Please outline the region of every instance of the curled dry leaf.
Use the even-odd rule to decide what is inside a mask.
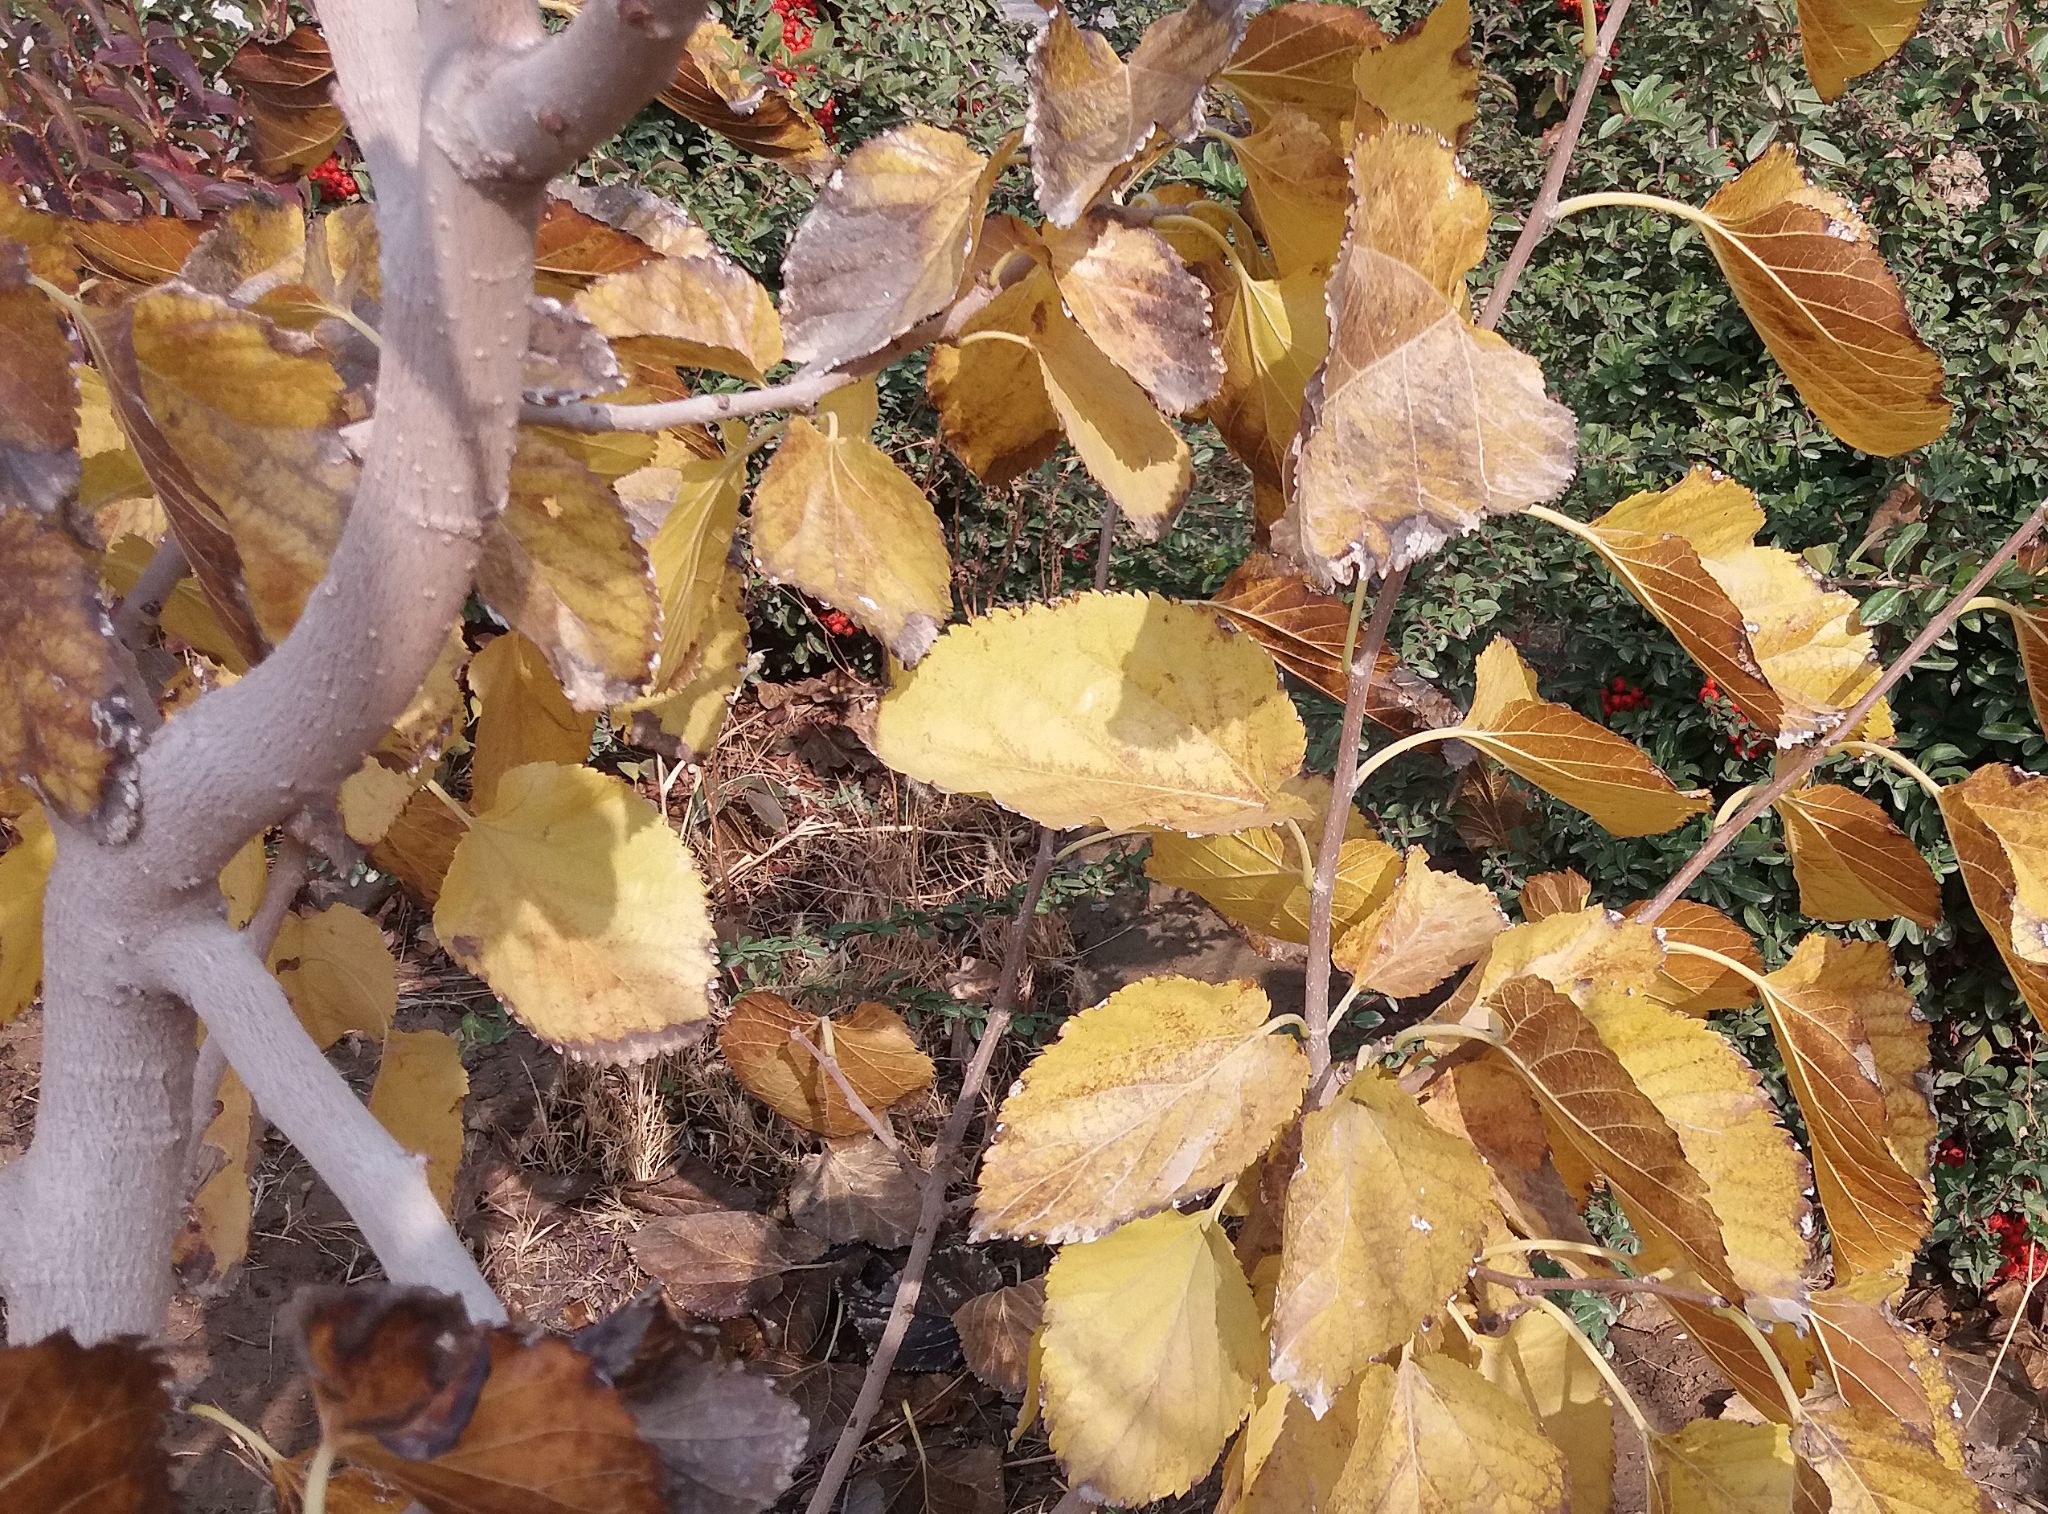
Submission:
[[[334,64],[324,37],[314,28],[300,25],[274,44],[255,40],[244,43],[229,62],[223,76],[247,104],[253,128],[256,172],[270,179],[288,178],[325,160],[341,138],[346,125],[340,106],[333,101]]]
[[[1338,1098],[1303,1121],[1300,1164],[1288,1182],[1280,1271],[1272,1318],[1272,1376],[1295,1391],[1319,1418],[1362,1367],[1413,1338],[1463,1285],[1486,1234],[1491,1195],[1486,1166],[1472,1146],[1438,1127],[1393,1078],[1369,1069],[1352,1080]]]
[[[1250,0],[1192,0],[1187,6],[1150,23],[1127,64],[1100,33],[1078,27],[1063,6],[1057,6],[1031,45],[1026,72],[1030,95],[1026,135],[1037,199],[1049,222],[1071,227],[1112,182],[1120,170],[1153,140],[1155,129],[1183,141],[1193,136],[1204,124],[1203,93],[1212,75],[1230,58],[1244,32]]]
[[[400,1145],[424,1160],[427,1183],[445,1213],[450,1212],[463,1150],[463,1108],[468,1090],[468,1076],[455,1040],[439,1030],[388,1030],[384,1038],[377,1077],[367,1101],[370,1111]]]
[[[709,1319],[731,1319],[761,1304],[779,1288],[785,1273],[818,1259],[826,1245],[813,1236],[760,1215],[731,1211],[716,1211],[651,1221],[628,1237],[637,1264],[662,1283],[665,1293],[679,1308]]]
[[[1539,1104],[1516,1074],[1494,1059],[1445,1063],[1424,1094],[1421,1107],[1432,1120],[1478,1152],[1486,1164],[1502,1214],[1520,1234],[1586,1242],[1592,1241],[1581,1215],[1581,1201],[1568,1192],[1554,1164]]]
[[[952,611],[952,572],[944,528],[922,490],[889,455],[862,436],[796,416],[788,420],[786,432],[756,490],[751,510],[751,541],[757,561],[771,578],[789,583],[842,610],[875,635],[906,665],[915,664],[930,648]]]
[[[1940,361],[1914,330],[1899,287],[1858,212],[1838,196],[1807,183],[1790,148],[1777,144],[1709,199],[1703,210],[1708,244],[1759,335],[1817,417],[1839,438],[1862,451],[1888,456],[1909,452],[1944,434],[1951,418]]]
[[[1781,1424],[1701,1419],[1690,1422],[1677,1433],[1653,1435],[1649,1443],[1649,1455],[1659,1493],[1661,1514],[1751,1514],[1763,1510],[1792,1509],[1795,1469],[1787,1428]]]
[[[1228,633],[1202,609],[1140,594],[1084,594],[1058,604],[997,611],[943,633],[926,659],[883,698],[878,711],[873,749],[892,769],[953,792],[980,793],[1047,826],[1066,827],[1095,822],[1113,829],[1148,827],[1208,835],[1307,815],[1307,805],[1282,788],[1299,771],[1305,751],[1305,729],[1274,675],[1272,663],[1253,641]],[[978,718],[990,687],[1004,690],[1002,721]]]
[[[1293,107],[1313,118],[1336,139],[1340,123],[1353,117],[1358,97],[1353,73],[1361,53],[1384,42],[1384,35],[1369,13],[1347,6],[1291,0],[1252,16],[1239,47],[1215,80],[1239,98],[1255,126],[1264,126],[1283,107]]]
[[[80,486],[79,388],[72,371],[70,335],[58,306],[27,281],[31,268],[27,248],[0,239],[0,338],[9,353],[9,362],[0,372],[0,509],[25,509],[47,516],[75,497]]]
[[[1047,1284],[1042,1276],[969,1300],[951,1315],[968,1365],[978,1378],[1012,1398],[1023,1394],[1026,1387],[1028,1358],[1043,1321]]]
[[[1361,1374],[1356,1413],[1356,1439],[1338,1478],[1335,1508],[1484,1509],[1496,1514],[1564,1514],[1566,1473],[1563,1452],[1544,1435],[1526,1406],[1463,1363],[1443,1354],[1420,1355],[1410,1352],[1396,1368],[1374,1363]]]
[[[282,922],[267,958],[304,1030],[323,1051],[350,1032],[379,1043],[388,1031],[397,1007],[397,967],[382,932],[375,922],[351,906],[336,903],[315,914],[289,913]]]
[[[1424,850],[1414,847],[1407,852],[1400,877],[1384,902],[1341,937],[1332,952],[1336,964],[1369,990],[1397,999],[1428,993],[1457,970],[1477,960],[1508,922],[1488,887],[1430,867]]]
[[[500,779],[506,772],[533,761],[578,766],[589,756],[596,716],[576,711],[569,703],[540,649],[528,638],[514,630],[487,643],[468,663],[466,681],[479,706],[470,764],[472,803],[479,810],[492,807]]]
[[[134,766],[143,731],[128,702],[121,660],[93,562],[55,517],[45,518],[19,506],[0,509],[0,650],[13,674],[0,698],[0,759],[7,777],[27,780],[58,813],[113,840],[127,839],[140,821]]]
[[[782,265],[787,358],[798,363],[837,368],[876,353],[953,301],[981,226],[988,193],[987,160],[956,133],[911,123],[864,142],[843,161],[798,227]]]
[[[719,1048],[740,1084],[791,1123],[827,1137],[847,1137],[866,1132],[867,1126],[817,1059],[791,1036],[800,1031],[813,1047],[831,1056],[870,1112],[877,1114],[932,1085],[935,1070],[900,1015],[885,1004],[867,1002],[831,1019],[802,1013],[778,994],[758,990],[741,997],[719,1030]]]
[[[138,1342],[121,1339],[84,1348],[65,1331],[32,1345],[0,1349],[0,1506],[23,1512],[73,1510],[88,1514],[172,1514],[169,1461],[164,1438],[170,1403],[164,1385],[165,1369],[154,1353]]]
[[[1456,145],[1462,145],[1476,118],[1479,74],[1471,48],[1472,21],[1469,0],[1441,0],[1429,14],[1395,38],[1362,50],[1354,67],[1353,82],[1360,100],[1376,108],[1390,122],[1424,127]]]
[[[1924,8],[1924,0],[1798,0],[1797,17],[1802,49],[1809,76],[1822,101],[1832,101],[1842,94],[1849,81],[1878,67],[1898,52],[1915,31]]]
[[[828,1144],[799,1165],[786,1198],[793,1224],[830,1243],[861,1241],[891,1249],[909,1245],[920,1215],[923,1185],[905,1169],[894,1153],[871,1135]]]
[[[1000,1109],[997,1136],[983,1164],[975,1212],[975,1236],[1007,1235],[1063,1242],[1094,1239],[1125,1220],[1152,1212],[1237,1175],[1268,1147],[1299,1108],[1308,1080],[1307,1060],[1295,1042],[1268,1029],[1270,1006],[1264,993],[1247,980],[1217,986],[1182,977],[1151,977],[1133,984],[1066,1021],[1057,1040],[1036,1057]]]
[[[1043,1406],[1050,1443],[1070,1481],[1102,1501],[1136,1505],[1181,1494],[1206,1475],[1249,1410],[1265,1352],[1257,1306],[1221,1224],[1213,1218],[1168,1212],[1122,1226],[1102,1239],[1063,1248],[1047,1274],[1043,1352]]]
[[[1208,291],[1161,235],[1098,208],[1068,230],[1049,228],[1043,234],[1053,277],[1066,311],[1101,352],[1139,383],[1159,408],[1175,414],[1193,410],[1215,396],[1224,371],[1211,325]]]
[[[1899,917],[1930,929],[1940,917],[1940,887],[1924,857],[1881,807],[1854,791],[1838,785],[1809,784],[1785,794],[1775,803],[1799,888],[1801,913],[1813,919],[1835,922]]]
[[[822,179],[830,170],[836,158],[815,118],[791,94],[771,84],[744,45],[721,23],[702,20],[691,33],[670,83],[656,96],[660,104],[684,118],[718,133],[745,151],[778,163],[807,178]]]
[[[2021,914],[2018,871],[1998,827],[1988,818],[1994,815],[2010,827],[2010,816],[2037,807],[2048,792],[2037,778],[2007,764],[1986,764],[1940,792],[1939,802],[1973,906],[2037,1022],[2048,1026],[2048,968],[2018,949],[2017,944],[2028,931]]]
[[[489,984],[507,1008],[538,1036],[577,1058],[628,1065],[696,1039],[708,1026],[713,975],[712,936],[704,883],[689,853],[659,810],[617,778],[588,769],[536,762],[503,775],[494,806],[473,816],[448,865],[434,913],[435,932],[450,955]]]

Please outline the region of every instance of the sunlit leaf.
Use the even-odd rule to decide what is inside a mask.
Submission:
[[[1516,1317],[1504,1336],[1476,1335],[1467,1343],[1475,1367],[1489,1382],[1528,1408],[1546,1437],[1565,1454],[1573,1514],[1606,1514],[1611,1507],[1615,1458],[1613,1409],[1604,1379],[1589,1361],[1564,1324],[1548,1313],[1531,1310]]]
[[[596,717],[573,710],[537,646],[516,631],[491,640],[469,661],[466,678],[480,706],[470,764],[472,800],[476,809],[489,809],[495,799],[498,782],[504,773],[533,761],[578,765],[588,757]]]
[[[1963,1466],[1961,1435],[1953,1412],[1954,1391],[1935,1352],[1914,1348],[1925,1341],[1909,1326],[1903,1325],[1892,1315],[1888,1301],[1899,1285],[1895,1278],[1867,1277],[1811,1295],[1813,1333],[1836,1391],[1848,1406],[1873,1409],[1924,1434],[1948,1463],[1960,1471]]]
[[[1252,16],[1239,47],[1216,80],[1241,99],[1255,125],[1265,125],[1281,107],[1294,106],[1321,123],[1334,136],[1338,124],[1353,117],[1357,95],[1353,74],[1360,53],[1385,41],[1379,27],[1367,11],[1345,5],[1291,1]]]
[[[1354,68],[1354,83],[1360,97],[1383,113],[1391,123],[1425,126],[1440,136],[1460,146],[1476,118],[1479,75],[1471,47],[1472,21],[1469,0],[1440,0],[1432,12],[1398,36],[1362,52]]]
[[[1358,1432],[1357,1389],[1348,1389],[1319,1420],[1294,1393],[1269,1382],[1262,1390],[1243,1432],[1238,1436],[1226,1463],[1218,1514],[1298,1514],[1334,1508],[1334,1493]]]
[[[361,912],[345,904],[334,904],[315,914],[288,914],[282,921],[268,959],[306,1033],[323,1051],[352,1032],[371,1042],[383,1041],[397,1008],[397,965],[378,925]]]
[[[463,1147],[463,1107],[469,1084],[456,1041],[441,1030],[388,1030],[384,1039],[378,1074],[367,1101],[369,1109],[398,1143],[424,1160],[426,1182],[445,1213],[450,1211]]]
[[[1440,1514],[1483,1509],[1495,1514],[1562,1514],[1567,1507],[1564,1453],[1545,1437],[1529,1409],[1470,1367],[1445,1355],[1404,1354],[1398,1368],[1375,1364],[1364,1369],[1358,1396],[1358,1433],[1337,1485],[1334,1508],[1383,1511],[1387,1514]]]
[[[1675,1434],[1659,1434],[1650,1440],[1652,1514],[1791,1514],[1795,1468],[1786,1427],[1779,1424],[1697,1419]]]
[[[1799,33],[1808,74],[1823,102],[1838,98],[1852,79],[1876,69],[1898,52],[1918,27],[1926,0],[1799,0],[1797,11]]]
[[[2014,767],[1996,763],[1983,765],[1960,782],[1943,787],[1938,800],[1972,904],[2020,992],[2039,1023],[2048,1026],[2048,968],[2019,951],[2016,944],[2026,929],[2021,923],[2017,873],[1999,830],[1987,818],[1980,805],[2002,820],[2015,811],[2037,805],[2042,786],[2038,779]]]
[[[30,1345],[0,1349],[0,1506],[23,1512],[77,1510],[82,1514],[171,1514],[173,1507],[166,1428],[170,1407],[165,1368],[155,1353],[132,1339],[81,1347],[66,1331]]]
[[[1796,1456],[1824,1482],[1836,1514],[1992,1514],[1996,1506],[1989,1493],[1975,1486],[1963,1473],[1945,1465],[1918,1433],[1881,1411],[1860,1407],[1819,1407],[1808,1411],[1793,1437]]]
[[[1812,919],[1837,922],[1902,917],[1930,929],[1940,915],[1939,886],[1924,857],[1881,807],[1854,791],[1838,785],[1809,784],[1785,794],[1775,803],[1800,891],[1800,912]]]
[[[0,857],[0,1025],[6,1025],[31,1004],[39,991],[42,968],[42,905],[45,885],[55,854],[55,836],[41,807],[33,804],[11,821],[16,837]]]
[[[1751,979],[1702,957],[1667,952],[1655,983],[1645,989],[1655,1001],[1688,1014],[1705,1015],[1720,1009],[1743,1009],[1757,1000],[1757,991]],[[1731,918],[1707,905],[1681,899],[1670,904],[1658,918],[1655,926],[1666,942],[1702,946],[1734,960],[1760,976],[1766,968],[1753,936]],[[1632,904],[1625,913],[1632,919],[1646,907],[1646,902]]]
[[[1271,253],[1276,269],[1282,274],[1309,269],[1326,269],[1335,263],[1344,234],[1347,170],[1344,154],[1330,133],[1314,116],[1292,105],[1279,105],[1256,131],[1227,139],[1248,185],[1247,213]]]
[[[784,355],[784,336],[776,309],[761,285],[699,233],[699,238],[682,244],[686,249],[598,279],[574,297],[574,308],[608,338],[645,338],[662,357],[677,367],[710,368],[758,382]]]
[[[781,164],[809,178],[823,179],[836,159],[817,121],[788,91],[775,87],[739,40],[721,23],[705,18],[693,29],[670,83],[656,96],[660,104],[682,117],[718,133],[743,150]]]
[[[1405,856],[1401,876],[1387,898],[1337,942],[1332,953],[1336,964],[1365,987],[1393,998],[1416,997],[1431,990],[1456,970],[1474,962],[1508,923],[1488,887],[1430,867],[1425,851],[1412,847]]]
[[[1095,1239],[1122,1221],[1152,1212],[1235,1176],[1264,1152],[1299,1108],[1309,1075],[1306,1059],[1293,1039],[1270,1032],[1267,995],[1246,980],[1218,986],[1171,976],[1142,979],[1063,1023],[1059,1038],[1033,1061],[1000,1110],[997,1136],[983,1164],[975,1214],[975,1234],[1025,1236],[1059,1243]]]
[[[813,1046],[831,1056],[870,1112],[879,1114],[932,1083],[933,1067],[900,1015],[882,1003],[862,1003],[841,1015],[829,1018],[802,1014],[779,995],[757,990],[740,998],[719,1031],[719,1046],[728,1066],[746,1089],[798,1127],[832,1137],[848,1137],[868,1129],[837,1084],[806,1049],[793,1039],[792,1031],[801,1032]]]
[[[1067,230],[1049,229],[1043,234],[1052,272],[1064,309],[1098,349],[1141,385],[1160,409],[1175,413],[1190,411],[1216,395],[1223,366],[1210,323],[1207,291],[1160,234],[1096,210]]]
[[[1469,303],[1465,276],[1483,259],[1491,213],[1484,193],[1460,168],[1454,151],[1432,130],[1396,126],[1360,138],[1352,150],[1349,167],[1352,203],[1351,234],[1355,240],[1409,265],[1462,312]]]

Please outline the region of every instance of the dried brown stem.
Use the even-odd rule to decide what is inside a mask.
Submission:
[[[1580,1277],[1548,1278],[1520,1276],[1482,1265],[1472,1268],[1471,1277],[1528,1296],[1571,1291],[1593,1291],[1615,1293],[1644,1293],[1714,1308],[1731,1307],[1724,1297],[1646,1277]]]
[[[1877,703],[1916,665],[1991,581],[2041,530],[2048,517],[2048,501],[2035,508],[1981,569],[1930,621],[1829,733],[1815,741],[1798,757],[1781,768],[1769,783],[1760,787],[1740,809],[1713,830],[1702,845],[1636,917],[1640,923],[1651,924],[1673,903],[1677,901],[1743,829],[1767,812],[1783,796],[1808,776],[1839,744],[1851,737]]]
[[[867,1104],[846,1076],[835,1057],[827,1053],[810,1040],[800,1028],[791,1028],[789,1038],[804,1048],[832,1080],[851,1109],[906,1171],[921,1183],[928,1174],[903,1149],[893,1132]]]

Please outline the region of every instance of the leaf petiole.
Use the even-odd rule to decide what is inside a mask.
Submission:
[[[1464,738],[1471,732],[1462,725],[1419,731],[1373,753],[1359,768],[1353,782],[1352,791],[1354,795],[1372,775],[1397,757],[1431,744]]]
[[[1853,740],[1840,743],[1838,750],[1856,755],[1879,759],[1914,781],[1928,796],[1938,801],[1943,787],[1920,767],[1902,754],[1890,748],[1874,743]]]

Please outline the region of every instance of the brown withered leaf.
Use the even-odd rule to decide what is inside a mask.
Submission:
[[[1320,583],[1352,579],[1358,572],[1381,575],[1425,557],[1451,537],[1558,494],[1571,479],[1576,460],[1576,425],[1571,412],[1546,396],[1539,365],[1495,335],[1473,326],[1422,272],[1366,241],[1354,203],[1343,254],[1328,283],[1330,354],[1308,388],[1292,471],[1293,497],[1280,528],[1292,554]]]
[[[1335,137],[1339,123],[1353,118],[1358,101],[1353,73],[1360,53],[1386,40],[1378,25],[1367,11],[1346,6],[1291,0],[1252,17],[1240,45],[1216,80],[1239,97],[1255,126],[1269,122],[1280,108],[1294,106],[1319,122]]]
[[[1898,285],[1859,214],[1845,200],[1806,182],[1790,149],[1778,144],[1710,198],[1704,208],[1708,244],[1758,333],[1812,411],[1835,435],[1860,450],[1889,457],[1910,451],[1944,434],[1951,418],[1940,361],[1916,333]]]
[[[122,663],[93,561],[56,520],[17,506],[0,508],[0,651],[11,673],[0,698],[0,761],[7,777],[29,781],[64,817],[89,824],[111,840],[127,839],[139,821],[134,765],[143,730],[127,699]]]
[[[791,1220],[798,1227],[832,1244],[859,1241],[890,1249],[908,1246],[918,1223],[923,1194],[923,1186],[877,1138],[866,1136],[827,1144],[824,1149],[803,1161],[792,1179],[787,1198]]]
[[[1526,824],[1532,811],[1527,797],[1509,773],[1497,763],[1483,757],[1462,771],[1452,789],[1452,814],[1460,838],[1477,852],[1512,846],[1517,831]]]
[[[1972,815],[1994,834],[2014,884],[2010,907],[2009,939],[2014,954],[2036,965],[2048,963],[2048,784],[2036,779],[2015,785],[2003,794],[1980,792],[1971,802]]]
[[[1808,784],[1783,795],[1774,806],[1780,818],[1799,889],[1801,913],[1812,919],[1835,922],[1902,917],[1930,929],[1940,916],[1940,888],[1924,856],[1881,807],[1852,790],[1834,784]]]
[[[0,372],[0,509],[28,509],[44,514],[54,513],[78,494],[81,475],[79,448],[79,389],[72,371],[70,338],[60,308],[30,284],[27,249],[0,241],[0,340],[10,357]]]
[[[1423,1096],[1422,1109],[1439,1125],[1468,1142],[1486,1162],[1496,1198],[1509,1222],[1523,1235],[1585,1242],[1591,1238],[1581,1214],[1581,1201],[1571,1195],[1554,1165],[1539,1103],[1518,1076],[1495,1059],[1479,1058],[1470,1062],[1446,1062]]]
[[[240,92],[248,106],[253,126],[256,171],[268,178],[283,178],[310,168],[328,156],[346,128],[343,112],[333,99],[334,64],[324,37],[314,28],[301,25],[273,44],[251,39],[238,50],[225,69],[225,80]]]
[[[787,1271],[817,1260],[826,1247],[816,1237],[756,1214],[725,1210],[651,1221],[629,1236],[628,1243],[640,1267],[662,1283],[665,1293],[678,1307],[707,1319],[729,1319],[749,1311],[770,1297]]]
[[[993,1445],[974,1445],[922,1456],[884,1474],[881,1484],[888,1496],[886,1514],[1003,1514],[1006,1509],[1002,1452]]]
[[[651,245],[580,208],[566,193],[556,192],[546,200],[537,233],[535,261],[537,289],[543,294],[557,297],[570,294],[607,275],[623,273],[657,260],[659,255]]]
[[[1161,410],[1176,414],[1192,410],[1216,396],[1224,369],[1211,325],[1208,292],[1161,235],[1097,208],[1068,229],[1050,228],[1043,234],[1053,277],[1065,308],[1092,343],[1144,388]]]
[[[410,1496],[368,1470],[354,1466],[333,1468],[326,1485],[325,1514],[403,1514],[417,1506]],[[303,1496],[316,1446],[296,1456],[270,1464],[269,1471],[279,1514],[304,1514]]]
[[[719,1030],[719,1047],[733,1073],[747,1090],[792,1123],[830,1138],[865,1133],[867,1125],[851,1107],[839,1087],[809,1051],[792,1039],[792,1031],[801,1032],[814,1048],[831,1056],[870,1111],[879,1115],[908,1096],[930,1086],[935,1072],[930,1058],[922,1052],[901,1016],[884,1004],[868,1002],[832,1018],[804,1015],[779,995],[760,990],[741,997]]]
[[[430,905],[436,902],[455,850],[467,833],[466,826],[434,795],[423,787],[414,790],[371,849],[370,860],[376,867],[397,877],[419,900]]]
[[[684,118],[719,134],[743,150],[778,163],[809,179],[823,179],[836,160],[824,134],[808,110],[785,91],[774,87],[740,41],[725,26],[707,18],[692,31],[669,84],[656,96],[660,104]]]
[[[956,133],[911,123],[864,142],[843,161],[798,227],[783,261],[782,277],[787,356],[793,362],[838,367],[880,351],[952,301],[981,227],[987,195],[987,160]]]
[[[1284,669],[1339,704],[1345,699],[1348,683],[1342,655],[1349,622],[1349,606],[1339,598],[1318,592],[1301,576],[1266,553],[1253,553],[1234,571],[1209,602],[1234,624],[1257,640]],[[1401,663],[1392,651],[1382,648],[1367,699],[1366,715],[1398,736],[1458,724],[1463,712],[1431,683]]]
[[[150,286],[176,278],[205,233],[204,223],[169,215],[146,215],[131,221],[75,222],[71,232],[81,265],[88,272],[118,284]]]
[[[1899,1285],[1895,1278],[1868,1277],[1813,1293],[1809,1299],[1815,1342],[1827,1364],[1835,1389],[1847,1405],[1873,1408],[1926,1435],[1942,1456],[1960,1470],[1963,1450],[1957,1426],[1948,1410],[1955,1393],[1936,1354],[1914,1350],[1912,1327],[1900,1324],[1889,1304]]]
[[[2037,1022],[2048,1027],[2048,967],[2029,959],[2017,949],[2014,928],[2018,905],[2018,884],[2014,867],[1997,831],[1977,809],[1981,802],[1995,813],[2027,803],[2040,780],[2011,766],[1993,763],[1980,767],[1962,781],[1942,788],[1938,801],[1956,851],[1959,867],[1975,910]]]
[[[1743,1008],[1756,1001],[1757,992],[1751,979],[1705,958],[1672,952],[1666,954],[1656,982],[1646,990],[1651,997],[1671,1008],[1693,1015],[1705,1015],[1717,1010]],[[1759,976],[1766,968],[1753,936],[1721,911],[1700,903],[1681,900],[1669,905],[1657,919],[1657,928],[1666,941],[1706,947],[1745,966]],[[1630,905],[1624,913],[1632,918],[1648,906],[1645,900]]]
[[[1031,1345],[1043,1322],[1045,1283],[1042,1275],[967,1301],[952,1316],[969,1367],[980,1380],[1013,1398],[1024,1394]]]
[[[1030,102],[1026,134],[1037,201],[1054,226],[1071,226],[1110,184],[1117,172],[1150,142],[1156,129],[1184,141],[1201,129],[1205,115],[1202,96],[1209,79],[1234,53],[1252,6],[1245,0],[1195,0],[1149,25],[1127,64],[1100,33],[1080,28],[1060,6],[1032,42],[1027,68]]]
[[[169,1459],[164,1439],[170,1405],[163,1364],[146,1347],[126,1339],[83,1348],[65,1331],[33,1345],[0,1349],[0,1506],[16,1512],[76,1510],[80,1514],[172,1514]]]
[[[1424,127],[1460,146],[1477,116],[1478,73],[1471,49],[1472,21],[1469,0],[1441,0],[1430,13],[1394,39],[1360,52],[1352,79],[1361,99],[1379,110],[1390,122]]]
[[[1519,895],[1519,908],[1525,921],[1535,921],[1552,915],[1574,913],[1585,909],[1590,902],[1590,882],[1574,868],[1535,875],[1526,880]]]
[[[1508,923],[1489,887],[1429,867],[1427,853],[1415,847],[1407,852],[1401,876],[1388,898],[1375,911],[1345,933],[1332,950],[1334,963],[1367,988],[1394,998],[1414,997],[1430,991],[1455,971],[1474,962]]]

